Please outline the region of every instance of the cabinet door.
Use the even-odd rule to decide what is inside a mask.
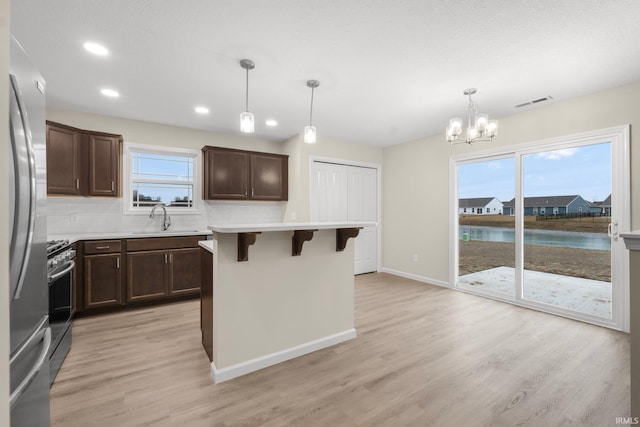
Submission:
[[[119,155],[120,147],[119,140],[113,137],[88,134],[89,162],[89,187],[88,194],[91,196],[108,196],[117,197],[119,186]]]
[[[47,125],[46,147],[47,153],[47,194],[60,194],[81,195],[80,182],[81,156],[80,133],[73,130],[51,125]]]
[[[201,279],[201,265],[199,248],[193,248],[189,249],[169,250],[169,295],[176,295],[188,293],[196,293],[200,291]]]
[[[250,198],[254,200],[288,200],[288,157],[264,154],[251,154],[250,158],[251,180],[251,189]]]
[[[249,158],[246,153],[229,150],[209,149],[205,151],[204,181],[204,195],[205,199],[248,199],[249,164]]]
[[[167,266],[168,264],[168,253],[165,251],[150,251],[146,252],[127,253],[127,302],[161,298],[168,295]]]
[[[106,254],[104,255],[89,255],[84,257],[84,277],[85,299],[85,307],[90,308],[122,304],[121,291],[121,283],[120,254]]]
[[[200,300],[201,304],[200,308],[201,320],[201,336],[202,344],[208,356],[210,361],[213,361],[213,272],[213,254],[200,247],[201,271],[201,296]]]

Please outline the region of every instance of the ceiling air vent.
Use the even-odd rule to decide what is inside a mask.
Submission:
[[[544,97],[522,103],[516,105],[515,108],[519,108],[524,107],[529,105],[533,105],[538,103],[550,100],[553,100],[553,97],[550,95],[548,95]]]

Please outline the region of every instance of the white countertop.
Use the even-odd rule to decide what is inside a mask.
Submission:
[[[136,238],[163,237],[189,236],[202,235],[210,235],[213,233],[209,230],[166,230],[168,231],[144,232],[135,232],[119,231],[113,232],[62,234],[51,234],[47,236],[47,240],[58,240],[69,239],[70,243],[82,240],[111,239]]]
[[[203,240],[198,242],[200,247],[201,247],[212,253],[214,253],[214,241],[212,240]]]
[[[304,230],[354,228],[360,228],[370,226],[375,226],[376,222],[321,222],[299,223],[291,222],[293,223],[275,223],[253,224],[213,224],[208,226],[208,229],[220,233],[236,233],[259,232],[287,231]]]
[[[624,238],[625,244],[628,250],[640,250],[640,230],[635,230],[637,231],[632,231],[628,233],[620,233],[620,237]]]

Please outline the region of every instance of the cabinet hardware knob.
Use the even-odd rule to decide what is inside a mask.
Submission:
[[[120,269],[120,257],[117,257],[116,260],[117,261],[116,266],[117,269]]]
[[[165,260],[165,263],[168,263],[167,259],[167,255],[165,252],[164,256]]]
[[[79,178],[76,178],[76,189],[79,189]]]
[[[98,250],[105,250],[110,248],[110,246],[96,246],[95,249]]]
[[[111,183],[111,189],[112,193],[114,191],[115,183],[113,180]]]

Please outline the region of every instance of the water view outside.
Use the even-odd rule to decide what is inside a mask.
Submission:
[[[600,233],[590,233],[563,231],[524,229],[524,244],[567,247],[572,248],[600,250],[611,251],[611,242],[608,235]],[[459,229],[460,240],[473,240],[497,242],[515,242],[515,237],[514,229],[485,226],[468,226],[461,225]]]

